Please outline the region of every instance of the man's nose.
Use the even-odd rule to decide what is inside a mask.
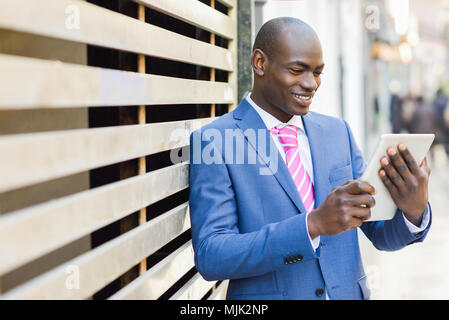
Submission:
[[[301,80],[300,84],[303,89],[310,91],[314,91],[317,89],[318,85],[318,84],[312,72],[308,72],[306,73],[305,73]]]

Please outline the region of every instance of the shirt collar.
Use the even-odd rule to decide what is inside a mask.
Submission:
[[[264,123],[268,129],[272,129],[272,128],[277,126],[282,128],[283,127],[287,125],[293,125],[297,127],[303,132],[305,132],[302,117],[297,115],[293,115],[290,120],[286,123],[284,123],[279,120],[275,117],[258,106],[250,97],[250,92],[246,97],[246,98],[248,102],[258,113]]]

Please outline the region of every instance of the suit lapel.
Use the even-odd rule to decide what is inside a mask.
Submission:
[[[258,156],[260,162],[268,168],[284,190],[288,195],[296,206],[300,212],[305,212],[305,207],[300,197],[290,173],[269,132],[264,123],[258,114],[248,102],[244,99],[238,107],[234,111],[234,117],[236,120],[236,124],[242,131],[248,143],[255,151]],[[260,149],[254,143],[253,139],[249,138],[245,133],[246,129],[255,130],[257,142],[259,138],[265,139],[265,150],[261,149],[268,155],[267,159],[262,155],[258,154]],[[273,168],[269,165],[270,161],[272,162],[275,156],[277,159],[277,166]],[[258,130],[262,130],[263,134],[258,136]],[[269,150],[275,150],[275,152],[269,152]]]

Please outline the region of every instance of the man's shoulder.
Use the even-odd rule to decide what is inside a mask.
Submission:
[[[309,111],[309,115],[311,119],[318,123],[323,127],[330,129],[342,128],[346,129],[347,124],[343,119],[333,116],[320,113],[311,111]]]
[[[202,131],[211,130],[225,131],[223,130],[228,129],[235,128],[235,121],[233,117],[233,113],[235,109],[231,111],[218,117],[200,128],[199,128],[193,132],[198,132]]]

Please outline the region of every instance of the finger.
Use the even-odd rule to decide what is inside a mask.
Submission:
[[[347,230],[353,229],[361,226],[365,220],[367,220],[371,217],[370,209],[368,208],[353,207],[349,213],[349,215],[345,216],[344,223],[344,229]]]
[[[346,229],[348,230],[355,229],[359,227],[363,224],[364,220],[362,219],[356,218],[358,217],[353,217],[350,222],[350,226]]]
[[[429,177],[431,173],[431,170],[429,166],[428,167],[427,157],[425,157],[420,167],[421,168],[423,168],[426,172]]]
[[[352,217],[350,221],[350,225],[352,229],[353,228],[359,227],[362,225],[364,221],[368,220],[371,216],[370,209],[366,208],[359,208],[355,210]]]
[[[399,144],[398,148],[408,167],[413,175],[415,175],[418,173],[419,169],[418,165],[416,161],[408,149],[405,145],[406,144]]]
[[[392,163],[395,169],[405,182],[409,181],[412,177],[412,175],[407,165],[399,152],[394,149],[394,148],[390,147],[389,149],[388,147],[387,153],[390,159],[390,163]]]
[[[375,194],[376,192],[375,188],[367,182],[359,180],[353,180],[343,188],[350,194],[356,195],[361,194],[367,193],[370,194]]]
[[[356,207],[358,207],[371,208],[375,206],[375,199],[372,195],[368,194],[362,194],[358,195],[351,195],[346,198],[346,203],[351,206]]]
[[[397,190],[395,186],[387,175],[385,171],[386,170],[381,169],[380,171],[379,169],[379,176],[384,185],[390,193],[397,192]]]
[[[344,227],[344,231],[346,231],[358,228],[359,227],[363,224],[364,220],[356,217],[351,217],[345,225]]]
[[[387,158],[388,157],[383,157],[380,162],[381,162],[381,166],[392,183],[400,190],[404,190],[405,184],[404,180],[402,178],[398,173],[391,163]]]

